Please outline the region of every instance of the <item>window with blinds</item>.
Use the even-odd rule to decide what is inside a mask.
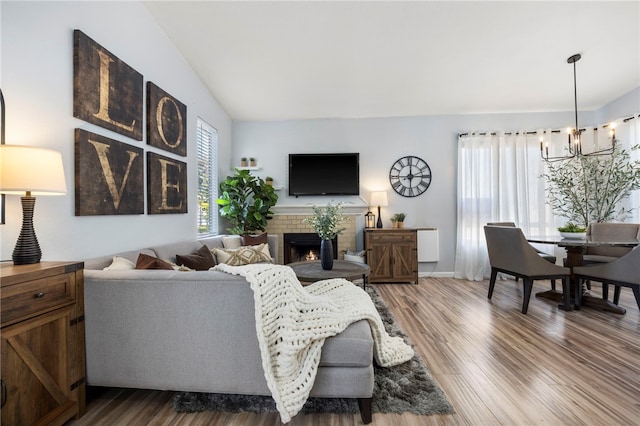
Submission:
[[[198,236],[203,237],[210,235],[216,235],[218,232],[218,209],[215,201],[218,197],[217,160],[217,130],[198,117],[197,122],[198,178]]]

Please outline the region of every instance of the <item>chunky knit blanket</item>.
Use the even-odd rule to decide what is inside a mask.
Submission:
[[[367,293],[347,280],[335,279],[320,281],[305,287],[301,285],[291,268],[281,265],[260,264],[241,266],[232,266],[220,264],[213,269],[245,277],[254,292],[256,326],[265,377],[282,421],[286,423],[301,410],[308,397],[316,376],[324,340],[341,332],[351,323],[364,319],[368,320],[374,340],[374,358],[378,365],[385,367],[397,365],[407,361],[414,356],[413,349],[399,337],[392,337],[387,334],[379,315]]]

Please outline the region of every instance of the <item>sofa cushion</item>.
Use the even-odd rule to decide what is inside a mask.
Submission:
[[[323,345],[320,362],[320,367],[366,367],[372,364],[373,344],[373,340],[370,327],[368,321],[361,320],[351,324],[341,333],[327,339]]]
[[[187,254],[195,252],[202,247],[202,243],[195,239],[191,240],[165,244],[153,247],[153,249],[155,252],[155,256],[161,259],[171,263],[176,263],[176,253],[181,253]]]
[[[158,258],[141,253],[140,253],[137,260],[136,265],[136,269],[151,269],[174,270],[173,266],[169,263],[162,260]]]
[[[176,254],[176,263],[179,265],[183,265],[189,268],[202,271],[203,270],[207,270],[217,264],[210,249],[204,244],[201,248],[194,253],[188,255],[184,255]]]
[[[268,244],[261,244],[257,246],[243,246],[237,249],[228,249],[214,248],[213,252],[218,263],[224,263],[233,266],[238,266],[257,263],[273,263],[273,260],[270,255]]]
[[[236,249],[240,248],[243,244],[242,243],[242,238],[238,235],[231,235],[229,236],[223,236],[222,239],[223,247],[226,249]]]

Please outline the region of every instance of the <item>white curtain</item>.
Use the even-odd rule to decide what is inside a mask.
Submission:
[[[567,144],[567,133],[549,130],[530,132],[484,134],[474,133],[459,136],[458,145],[457,235],[456,254],[454,276],[461,279],[482,280],[489,277],[490,271],[483,226],[488,222],[509,221],[522,228],[525,235],[555,234],[557,227],[567,222],[564,218],[554,216],[550,207],[545,202],[545,180],[539,177],[544,173],[545,163],[540,156],[540,136],[550,143],[550,156],[567,154],[562,150]],[[634,161],[640,161],[640,150],[631,151],[631,147],[640,143],[640,116],[636,116],[634,120],[616,120],[616,138],[624,149],[630,152]],[[627,208],[636,208],[634,215],[625,221],[640,223],[640,191],[634,191],[625,202]],[[588,129],[585,135],[596,145],[606,143],[607,131]]]

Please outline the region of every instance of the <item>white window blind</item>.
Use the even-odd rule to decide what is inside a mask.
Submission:
[[[216,235],[218,232],[218,209],[215,201],[218,197],[217,158],[217,130],[198,117],[197,124],[198,177],[198,236],[203,237],[210,235]]]

